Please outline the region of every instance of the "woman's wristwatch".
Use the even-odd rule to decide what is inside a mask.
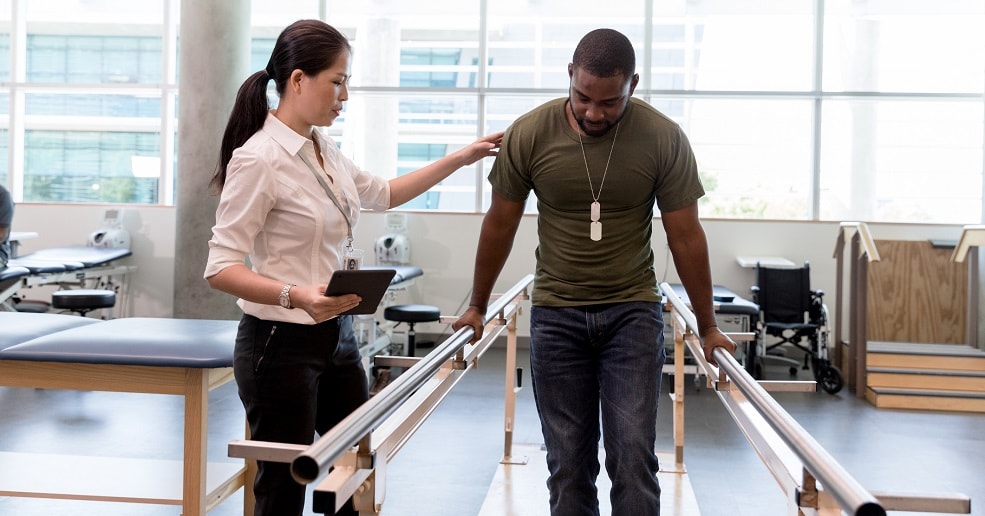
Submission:
[[[280,306],[286,309],[293,309],[294,307],[291,302],[290,295],[290,291],[294,284],[285,284],[280,293],[278,299]]]

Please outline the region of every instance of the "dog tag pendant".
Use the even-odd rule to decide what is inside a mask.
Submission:
[[[590,238],[594,241],[600,241],[602,236],[602,230],[600,220],[600,203],[596,201],[590,204],[591,225],[590,226]]]
[[[596,241],[600,241],[602,237],[602,230],[601,223],[596,221],[597,222],[591,222],[590,232],[590,236],[591,240]]]

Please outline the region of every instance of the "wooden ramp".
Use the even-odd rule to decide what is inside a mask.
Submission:
[[[890,408],[985,413],[985,351],[965,345],[871,341],[867,345],[867,385],[866,398],[877,407]]]
[[[527,459],[525,464],[500,464],[478,516],[549,516],[548,502],[546,453],[541,445],[523,445],[513,445],[514,460]],[[662,489],[661,502],[661,516],[699,516],[699,508],[686,471],[674,471],[674,456],[672,452],[656,452],[662,469],[657,475]],[[607,494],[611,486],[603,468],[598,480],[600,509],[602,514],[612,513]],[[604,463],[604,452],[600,449],[600,463]]]

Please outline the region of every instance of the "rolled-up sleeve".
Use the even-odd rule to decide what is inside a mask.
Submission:
[[[204,277],[208,279],[231,265],[245,264],[247,256],[254,251],[253,246],[257,236],[262,229],[268,214],[276,202],[277,185],[270,174],[258,173],[265,167],[256,156],[238,152],[228,164],[226,180],[216,213],[216,222],[213,228],[213,237],[208,241],[209,253]]]

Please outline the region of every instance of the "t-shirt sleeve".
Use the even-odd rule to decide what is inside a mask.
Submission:
[[[529,152],[522,137],[524,133],[520,124],[514,123],[505,132],[503,142],[492,167],[488,178],[494,192],[509,200],[517,202],[524,202],[528,198],[533,186],[528,165],[529,159]]]
[[[675,130],[670,132],[666,141],[662,144],[664,148],[660,154],[664,159],[663,168],[667,173],[660,174],[656,187],[656,200],[659,210],[663,212],[671,212],[685,207],[702,197],[705,193],[698,174],[696,158],[685,133],[680,127],[675,125]]]

